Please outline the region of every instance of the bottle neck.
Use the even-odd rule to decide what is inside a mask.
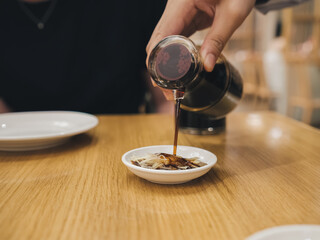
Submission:
[[[189,85],[195,82],[203,67],[201,60],[200,55],[194,43],[189,39],[182,36],[170,36],[160,41],[152,51],[149,58],[148,66],[148,70],[152,78],[156,83],[159,86],[163,88],[182,91]]]

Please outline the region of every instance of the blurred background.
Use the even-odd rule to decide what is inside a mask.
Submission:
[[[265,15],[255,10],[254,10],[234,34],[224,49],[223,53],[227,58],[239,71],[243,77],[244,85],[244,94],[241,103],[235,111],[248,111],[269,110],[274,111],[316,127],[320,128],[320,0],[310,0],[310,1],[292,8],[285,9],[280,11],[272,11]],[[200,45],[206,34],[206,29],[193,35],[191,39]]]

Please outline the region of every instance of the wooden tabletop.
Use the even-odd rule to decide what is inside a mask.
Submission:
[[[234,113],[228,116],[226,133],[215,136],[199,136],[179,134],[179,144],[200,147],[217,154],[218,162],[207,175],[182,185],[160,185],[148,182],[132,174],[121,162],[121,156],[128,150],[149,145],[171,144],[173,139],[173,117],[164,115],[143,115],[99,116],[100,125],[89,133],[73,137],[67,144],[51,149],[31,152],[13,153],[0,152],[0,239],[167,239],[244,239],[255,232],[270,227],[287,224],[320,224],[320,131],[298,122],[270,112],[259,113]]]

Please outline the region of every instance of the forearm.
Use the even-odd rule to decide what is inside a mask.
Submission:
[[[257,0],[256,3],[255,8],[261,12],[265,14],[269,11],[274,10],[278,10],[287,7],[299,4],[309,0]]]

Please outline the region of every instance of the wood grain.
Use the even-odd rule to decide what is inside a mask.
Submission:
[[[172,186],[153,184],[137,177],[128,171],[121,161],[122,154],[131,149],[148,145],[171,144],[173,139],[173,117],[165,115],[141,115],[99,116],[100,123],[98,127],[88,133],[74,137],[67,144],[47,150],[18,153],[0,152],[0,239],[174,239],[242,239],[261,229],[286,224],[320,224],[320,132],[306,125],[270,112],[258,113],[234,113],[227,118],[227,132],[216,136],[199,136],[179,134],[179,144],[200,147],[217,154],[218,162],[210,172],[203,177],[185,184]]]

